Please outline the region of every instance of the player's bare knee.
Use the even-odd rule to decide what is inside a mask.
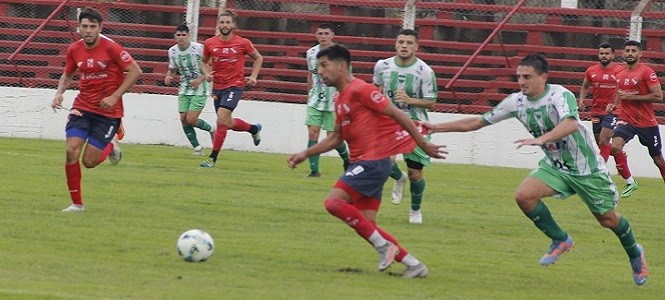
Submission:
[[[421,180],[422,178],[422,172],[417,172],[409,170],[408,175],[408,179],[409,177],[410,182],[417,182]]]
[[[85,157],[82,161],[84,166],[87,168],[92,168],[96,167],[99,163],[98,158],[97,160],[89,159],[85,159]]]
[[[540,199],[537,195],[527,190],[522,189],[518,189],[518,190],[515,195],[515,199],[516,203],[521,207],[523,211],[529,211],[535,207]]]
[[[596,217],[601,226],[611,229],[615,228],[619,225],[620,221],[620,216],[613,210],[611,210],[602,215],[596,215]]]

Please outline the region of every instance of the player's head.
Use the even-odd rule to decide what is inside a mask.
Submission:
[[[174,34],[175,39],[179,45],[186,45],[189,41],[189,29],[187,25],[183,24],[176,26],[176,30]]]
[[[99,35],[101,31],[102,21],[103,20],[100,12],[93,8],[88,7],[82,9],[79,14],[78,21],[79,19],[79,33],[85,43],[89,46],[95,45],[98,41]]]
[[[610,43],[604,42],[599,45],[598,59],[601,64],[601,65],[606,66],[611,63],[614,58],[615,53],[615,49],[613,47]]]
[[[334,32],[332,28],[332,25],[328,23],[322,23],[317,26],[316,35],[317,41],[321,46],[326,47],[330,46],[333,42],[332,40],[334,36]]]
[[[637,41],[633,40],[630,40],[625,43],[624,47],[623,52],[624,61],[629,65],[633,65],[639,61],[641,57],[642,53],[641,52],[641,43]]]
[[[351,61],[351,56],[349,50],[344,46],[337,44],[333,44],[317,53],[318,65],[317,72],[327,86],[335,86],[350,73],[349,72]]]
[[[228,10],[225,11],[219,14],[218,19],[218,27],[219,31],[222,36],[228,36],[235,30],[236,26],[236,15],[232,11]]]
[[[548,74],[549,64],[546,58],[541,54],[530,54],[523,58],[518,65],[516,73],[518,78],[518,83],[523,94],[529,97],[533,97],[541,95],[545,90]]]
[[[415,54],[418,49],[418,34],[415,30],[409,29],[403,29],[398,33],[395,45],[398,57],[399,57],[405,60],[409,60],[413,58]]]

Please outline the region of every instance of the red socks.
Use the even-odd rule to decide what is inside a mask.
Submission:
[[[214,137],[212,150],[215,151],[220,151],[227,135],[228,127],[224,125],[218,123],[217,126]]]
[[[112,151],[114,147],[113,143],[108,143],[101,153],[98,163],[99,164],[103,163],[107,158]]]
[[[608,144],[601,146],[599,146],[600,152],[600,154],[603,158],[606,163],[611,153],[611,144],[608,143]]]
[[[378,226],[374,225],[382,237],[391,242],[397,246],[399,250],[399,253],[395,256],[395,260],[400,263],[402,260],[408,253],[397,241],[393,236],[386,232]]]
[[[238,118],[233,118],[233,125],[231,129],[235,131],[238,131],[249,132],[251,125],[243,120]]]
[[[82,200],[81,185],[81,171],[79,162],[78,161],[75,163],[70,165],[66,164],[65,169],[67,179],[67,183],[73,204],[79,204],[79,205],[83,204]]]
[[[632,175],[629,169],[625,152],[621,151],[620,153],[616,154],[614,154],[614,158],[618,172],[622,177],[622,178],[627,179],[631,177]]]

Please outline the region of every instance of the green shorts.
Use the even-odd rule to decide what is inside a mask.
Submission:
[[[419,146],[416,146],[416,147],[411,153],[403,154],[403,157],[406,161],[407,159],[421,164],[424,166],[428,166],[431,165],[430,156],[425,153]],[[428,141],[430,141],[430,136],[426,135],[425,138]]]
[[[178,112],[183,113],[189,111],[202,111],[205,105],[207,99],[207,95],[200,96],[198,95],[178,95],[178,101],[179,105]]]
[[[567,198],[577,193],[582,200],[593,213],[603,214],[615,208],[618,202],[618,194],[616,186],[607,172],[595,172],[590,175],[584,176],[577,176],[561,173],[556,168],[545,163],[540,163],[539,168],[532,171],[529,176],[535,177],[559,193],[555,197],[563,199]]]
[[[335,115],[335,111],[321,111],[311,107],[307,105],[307,116],[306,120],[305,125],[319,127],[326,131],[330,132],[334,130]]]

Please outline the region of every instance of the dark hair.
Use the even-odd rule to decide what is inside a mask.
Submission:
[[[633,40],[629,40],[625,43],[624,47],[629,46],[637,46],[638,49],[641,48],[641,43],[638,41]]]
[[[615,51],[614,47],[609,43],[608,42],[604,42],[599,45],[599,50],[600,48],[607,49],[607,48],[611,49],[611,52],[614,53]]]
[[[225,11],[219,14],[217,19],[219,22],[219,18],[223,16],[227,16],[232,18],[232,22],[235,23],[236,23],[236,15],[233,11],[229,10],[225,10]]]
[[[535,71],[539,74],[548,73],[549,68],[549,64],[547,60],[543,54],[538,53],[534,53],[526,56],[522,59],[518,65],[523,66],[528,66],[533,67]]]
[[[331,29],[329,30],[333,31],[332,25],[329,23],[321,23],[316,27],[319,29]]]
[[[349,50],[344,46],[337,44],[328,47],[318,52],[316,56],[318,59],[325,56],[332,61],[338,61],[342,60],[346,62],[349,67],[351,64],[351,56]]]
[[[88,19],[88,20],[96,22],[100,24],[102,23],[103,19],[100,12],[99,11],[95,9],[90,7],[86,7],[81,10],[78,17],[79,23],[80,23],[82,19]]]
[[[189,33],[189,29],[187,25],[183,24],[181,24],[176,27],[176,32],[185,32]]]
[[[416,41],[418,41],[418,34],[415,30],[411,29],[403,29],[399,31],[398,36],[401,35],[403,35],[414,36]]]

